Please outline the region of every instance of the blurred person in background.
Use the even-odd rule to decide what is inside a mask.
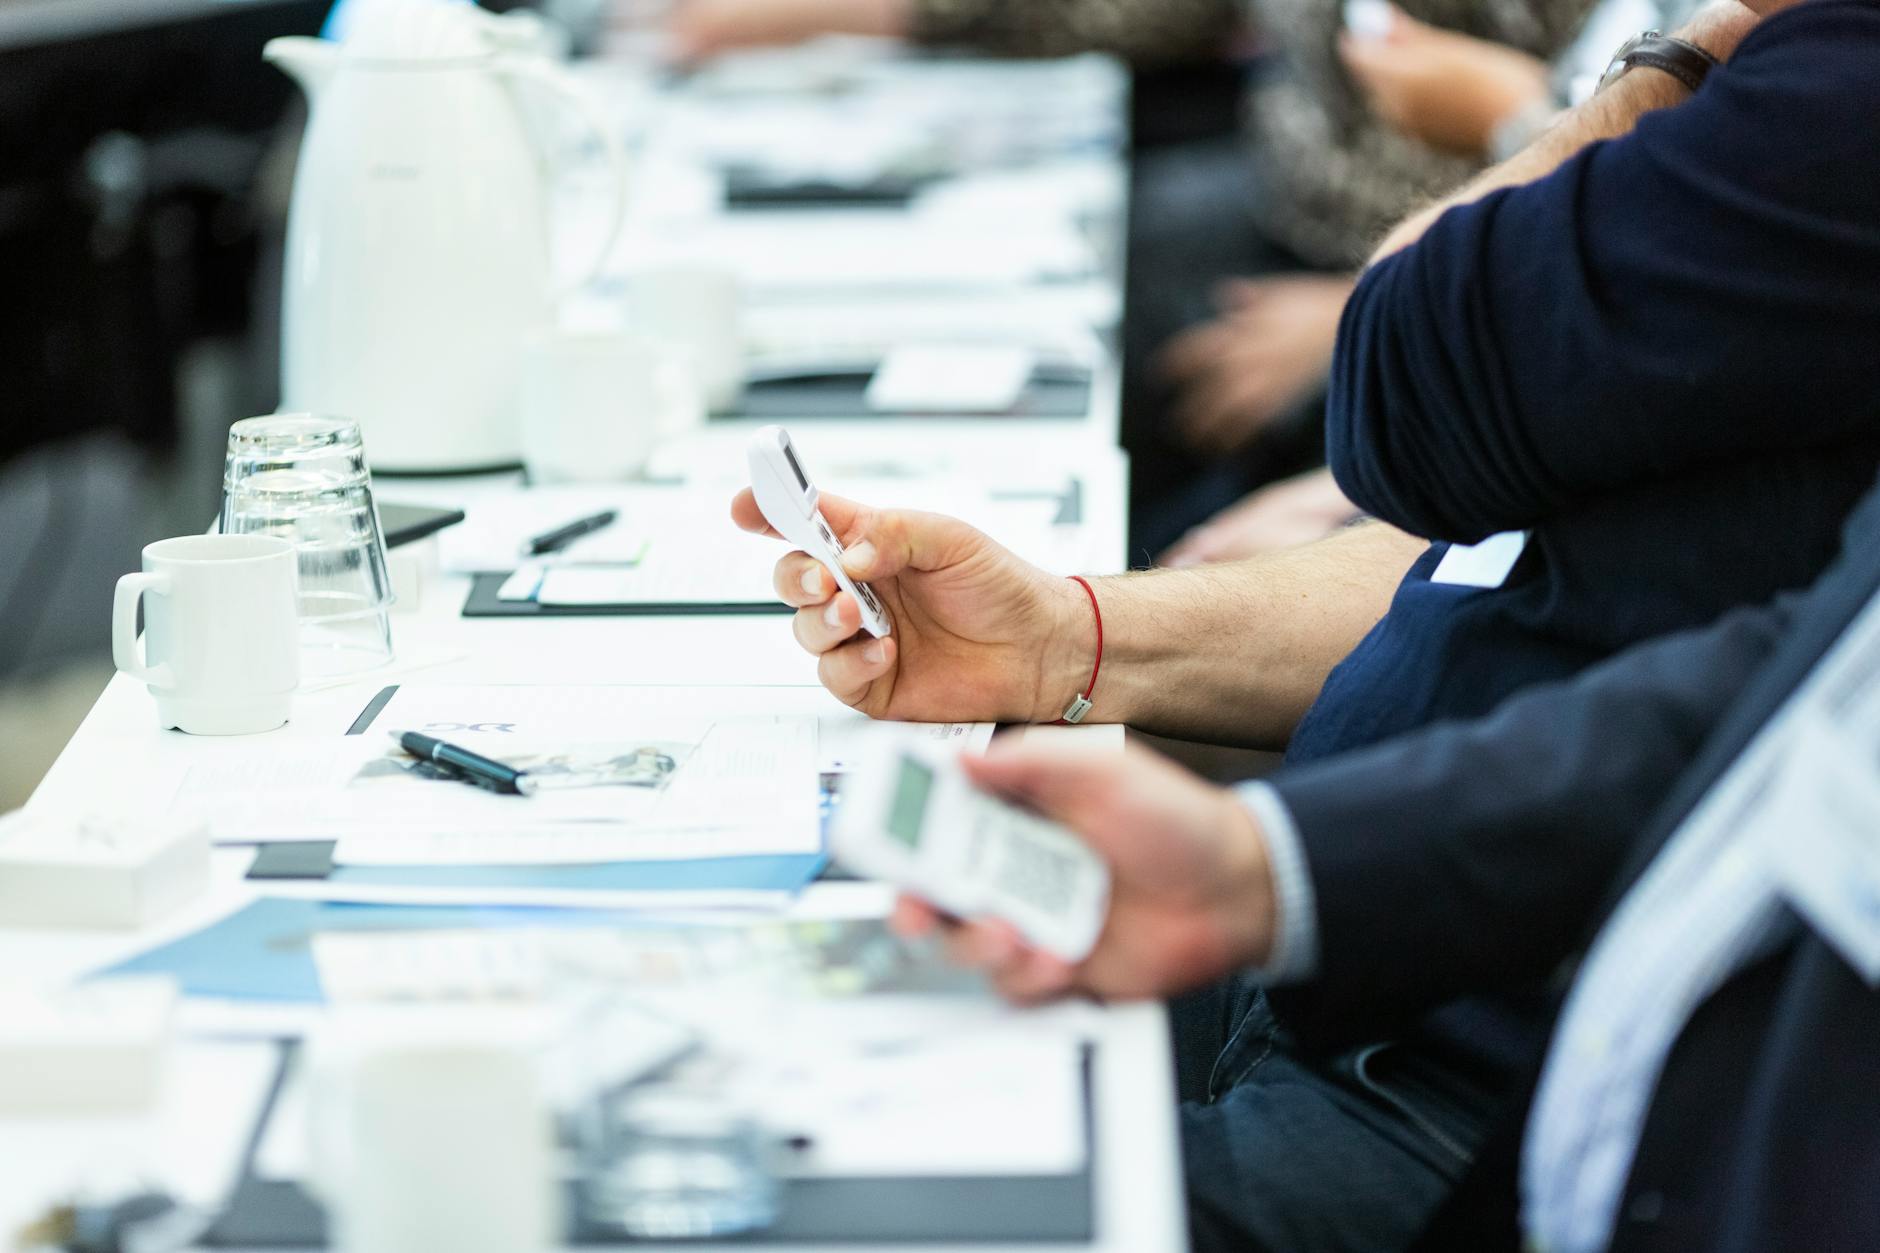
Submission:
[[[1583,102],[1594,91],[1614,48],[1640,29],[1676,30],[1702,6],[1697,0],[1601,0],[1569,48],[1550,65],[1518,49],[1429,25],[1394,7],[1388,35],[1377,39],[1341,38],[1341,60],[1379,118],[1432,149],[1499,161],[1513,155],[1539,136],[1563,108]],[[1163,556],[1163,564],[1177,567],[1242,559],[1320,539],[1358,514],[1323,468],[1257,490],[1192,529]]]
[[[1220,60],[1249,29],[1265,52],[1250,73],[1238,135],[1228,142],[1187,144],[1140,156],[1136,164],[1125,336],[1123,443],[1132,456],[1131,552],[1145,558],[1256,486],[1322,463],[1322,389],[1352,273],[1383,233],[1417,205],[1462,183],[1483,164],[1482,155],[1445,151],[1380,121],[1342,61],[1344,7],[1335,0],[678,0],[668,18],[677,57],[694,61],[740,47],[793,43],[824,32],[882,36],[1011,55],[1060,55],[1093,50],[1115,53],[1142,67]],[[1578,28],[1589,0],[1414,0],[1406,9],[1420,23],[1543,58],[1560,52]]]

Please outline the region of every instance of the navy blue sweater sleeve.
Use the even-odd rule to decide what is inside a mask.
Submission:
[[[1526,527],[1579,499],[1681,472],[1701,462],[1836,442],[1880,420],[1880,66],[1880,4],[1873,0],[1811,0],[1762,24],[1690,102],[1646,116],[1630,136],[1591,147],[1537,183],[1496,193],[1443,215],[1416,245],[1378,263],[1362,278],[1343,318],[1328,407],[1328,455],[1340,485],[1360,507],[1420,535],[1469,542],[1501,530]]]

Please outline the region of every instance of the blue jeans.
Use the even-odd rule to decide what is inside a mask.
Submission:
[[[1256,987],[1232,982],[1172,1006],[1184,1096],[1180,1117],[1193,1248],[1202,1253],[1396,1253],[1410,1245],[1466,1169],[1486,1129],[1492,1100],[1402,1045],[1379,1044],[1321,1061],[1300,1056]]]

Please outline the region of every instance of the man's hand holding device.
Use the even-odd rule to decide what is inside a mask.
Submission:
[[[773,426],[757,433],[750,447],[754,485],[733,500],[732,517],[742,529],[787,540],[801,548],[778,561],[774,578],[778,597],[797,608],[793,628],[798,642],[819,660],[819,678],[842,701],[876,718],[906,721],[1052,722],[1089,682],[1097,645],[1091,605],[1081,587],[1028,564],[966,524],[937,514],[873,509],[815,491],[799,451],[791,447],[796,469],[804,469],[802,488],[780,451],[788,435]],[[836,554],[800,506],[807,495],[841,550]],[[857,594],[864,583],[880,607],[880,637],[867,626],[872,615]],[[779,461],[784,468],[786,490],[777,491]],[[769,503],[755,491],[761,480]]]
[[[1156,754],[1132,746],[1119,756],[1036,735],[1012,749],[959,759],[966,778],[980,789],[1015,801],[1071,831],[1108,867],[1108,909],[1094,946],[1082,959],[1070,960],[1027,936],[1021,924],[1005,917],[976,914],[958,923],[920,897],[904,896],[895,913],[895,929],[912,937],[939,932],[953,961],[984,971],[1003,995],[1023,1004],[1080,993],[1113,1000],[1166,997],[1270,958],[1276,924],[1275,894],[1263,835],[1248,810],[1228,791],[1207,783]]]
[[[846,777],[832,835],[832,851],[850,869],[915,891],[959,919],[991,915],[1010,924],[1032,944],[1065,962],[1079,962],[1091,952],[1105,917],[1109,892],[1108,870],[1092,850],[1068,829],[980,789],[965,775],[957,754],[932,742],[882,730],[871,751]]]

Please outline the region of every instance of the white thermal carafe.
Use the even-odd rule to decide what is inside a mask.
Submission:
[[[518,388],[525,340],[553,320],[554,289],[548,238],[547,162],[529,133],[518,94],[539,88],[577,110],[608,151],[618,183],[613,221],[595,264],[609,252],[624,206],[624,161],[613,129],[562,71],[540,54],[518,49],[498,20],[469,6],[412,0],[383,0],[359,7],[343,44],[302,37],[275,38],[263,53],[304,87],[311,105],[291,202],[283,286],[282,409],[334,414],[359,420],[380,472],[462,470],[516,463],[521,454]]]

